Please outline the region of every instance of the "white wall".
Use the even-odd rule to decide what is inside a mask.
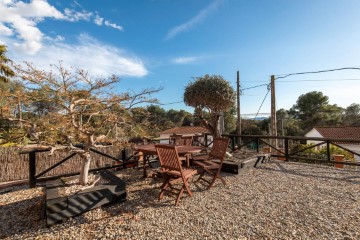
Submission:
[[[356,144],[339,144],[339,145],[344,147],[355,152],[360,154],[360,145]],[[356,160],[360,160],[360,156],[354,155],[354,159]]]
[[[309,132],[305,134],[305,137],[317,137],[321,138],[323,137],[314,127],[313,129],[309,131]],[[308,140],[307,139],[307,144],[317,144],[321,142],[322,141]],[[316,149],[319,150],[321,148],[326,146],[326,144],[322,144],[324,145],[317,146]]]
[[[360,145],[358,144],[338,144],[344,147],[357,153],[360,153]],[[323,137],[314,127],[313,129],[309,131],[309,132],[305,134],[305,137],[318,137],[322,138]],[[316,144],[321,142],[322,141],[308,140],[307,139],[307,143],[310,144]],[[321,148],[326,146],[326,144],[322,144],[322,145],[316,147],[317,151],[318,150]],[[356,160],[360,160],[360,156],[354,155],[354,159]]]

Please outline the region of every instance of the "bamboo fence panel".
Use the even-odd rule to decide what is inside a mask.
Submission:
[[[29,179],[29,165],[28,154],[24,154],[20,155],[18,152],[20,148],[14,147],[0,147],[0,182],[4,182],[16,180]],[[66,157],[71,154],[67,152],[58,151],[51,155],[47,152],[36,153],[36,175],[47,169]],[[45,174],[44,176],[49,176],[69,173],[80,172],[81,161],[80,156],[76,155],[59,166]],[[90,168],[104,167],[104,166],[113,164],[113,160],[93,152],[91,152],[92,161]],[[118,158],[122,147],[116,146],[111,146],[107,147],[95,148],[98,150],[112,156]]]

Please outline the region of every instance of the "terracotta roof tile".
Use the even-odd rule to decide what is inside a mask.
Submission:
[[[160,132],[160,134],[174,134],[172,133],[179,134],[188,134],[205,133],[210,133],[205,127],[193,126],[183,126],[179,127],[176,127]]]
[[[332,138],[337,139],[335,138],[342,139],[355,139],[360,140],[360,126],[343,126],[341,127],[315,127],[316,130],[325,138]]]

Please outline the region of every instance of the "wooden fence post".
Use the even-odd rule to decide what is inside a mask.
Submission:
[[[327,149],[327,159],[330,163],[331,160],[330,151],[330,144],[329,140],[326,141]]]
[[[231,139],[232,143],[231,141],[231,148],[234,152],[235,148],[235,136],[232,136]]]
[[[285,147],[284,145],[285,149],[285,160],[288,161],[289,161],[289,139],[287,138],[285,138],[285,145],[284,143]]]
[[[29,151],[29,186],[30,188],[34,188],[36,185],[36,180],[35,176],[36,172],[36,153],[35,151],[31,151],[30,153]]]

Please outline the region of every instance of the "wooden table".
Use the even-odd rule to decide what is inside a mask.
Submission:
[[[133,147],[133,150],[139,152],[143,154],[144,166],[144,177],[148,176],[147,175],[146,170],[146,160],[149,164],[149,157],[152,155],[157,155],[156,149],[155,148],[155,144],[150,144],[148,145],[140,145]],[[195,153],[199,153],[202,149],[203,151],[203,147],[198,146],[194,146],[176,145],[179,156],[185,156],[186,158],[186,166],[189,167],[190,163],[189,164],[190,158],[190,154]]]

